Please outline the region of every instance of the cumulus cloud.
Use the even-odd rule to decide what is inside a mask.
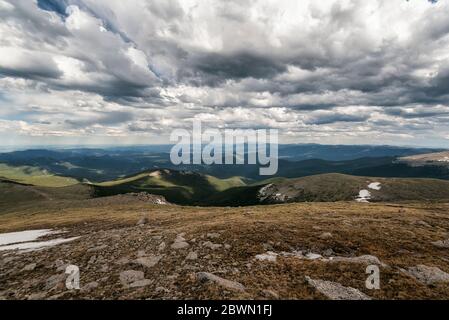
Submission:
[[[449,129],[445,125],[449,115],[449,3],[445,1],[332,0],[328,1],[251,0],[237,1],[158,0],[153,1],[43,0],[0,0],[0,132],[15,127],[23,142],[27,136],[79,137],[79,141],[115,140],[117,135],[145,144],[149,136],[165,139],[173,128],[189,126],[192,119],[200,119],[215,127],[256,128],[279,128],[282,142],[379,143],[446,145]]]

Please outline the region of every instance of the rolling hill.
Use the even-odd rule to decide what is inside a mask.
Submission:
[[[234,166],[224,165],[188,165],[174,166],[170,161],[170,152],[171,146],[166,145],[160,146],[143,146],[88,148],[56,149],[44,149],[26,150],[0,153],[0,163],[17,167],[22,166],[37,167],[57,175],[75,178],[80,181],[104,182],[136,174],[140,172],[164,168],[182,171],[193,171],[223,179],[239,176],[259,180],[265,178],[259,176],[259,167],[255,165],[238,165]],[[377,146],[357,145],[351,146],[341,145],[290,144],[288,145],[279,145],[279,169],[278,176],[292,178],[310,175],[335,172],[356,175],[373,175],[365,173],[373,167],[379,176],[394,176],[394,172],[400,172],[401,177],[416,177],[449,178],[448,172],[440,172],[436,170],[417,170],[404,164],[396,164],[395,160],[399,157],[423,154],[444,151],[440,149],[410,148],[387,146]]]
[[[362,190],[369,191],[368,202],[413,201],[440,201],[449,200],[449,182],[444,180],[432,179],[392,178],[384,178],[362,177],[339,174],[324,174],[294,179],[273,179],[253,185],[243,187],[231,188],[210,197],[207,201],[208,205],[227,206],[234,206],[298,202],[324,202],[347,201],[356,201]],[[375,187],[370,188],[371,183]]]
[[[211,176],[188,171],[179,171],[164,169],[162,170],[157,170],[140,173],[136,175],[97,184],[93,184],[96,196],[108,196],[125,193],[136,192],[145,192],[163,196],[170,202],[187,205],[201,204],[207,198],[216,193],[221,192],[230,188],[240,186],[246,186],[245,179],[238,177],[234,177],[227,179],[221,179]]]
[[[0,215],[6,211],[4,210],[25,205],[36,207],[43,201],[72,201],[76,202],[82,200],[89,199],[94,196],[94,190],[91,186],[84,184],[76,184],[59,187],[53,187],[37,186],[19,183],[15,181],[0,179]]]
[[[44,169],[41,169],[37,167],[25,166],[11,166],[4,164],[0,164],[0,178],[17,182],[27,184],[38,186],[55,187],[64,187],[80,183],[76,179],[67,177],[59,176],[52,173]]]
[[[369,197],[360,199],[372,202],[407,201],[434,201],[449,200],[449,181],[424,178],[397,178],[373,177],[375,173],[369,177],[332,173],[319,174],[296,178],[275,177],[262,181],[258,181],[236,176],[225,179],[192,171],[180,171],[167,169],[151,170],[109,181],[98,183],[80,183],[74,179],[54,175],[35,167],[12,167],[0,164],[0,173],[4,174],[0,181],[0,206],[17,203],[28,203],[39,200],[71,200],[104,197],[133,193],[145,193],[163,196],[168,202],[181,205],[216,206],[243,206],[265,204],[297,202],[318,202],[355,201],[362,190]],[[327,171],[342,169],[344,163],[352,162],[351,168],[362,173],[366,165],[376,163],[372,158],[334,162],[331,166],[327,165]],[[314,173],[313,168],[319,168],[325,161],[306,160],[302,162],[304,166],[304,172]],[[370,183],[379,183],[380,189],[369,188]],[[417,169],[435,168],[436,167],[420,167]],[[412,167],[405,164],[396,164],[400,166]]]
[[[449,151],[445,151],[443,152],[431,153],[402,157],[398,159],[398,162],[405,163],[409,165],[414,167],[429,166],[438,166],[449,167]]]

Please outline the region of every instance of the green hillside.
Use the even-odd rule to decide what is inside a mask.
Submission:
[[[362,177],[339,174],[324,174],[294,179],[282,179],[278,178],[267,180],[257,185],[233,188],[228,189],[213,196],[206,200],[209,205],[229,206],[254,205],[264,203],[313,202],[355,201],[361,190],[368,190],[370,194],[369,202],[406,201],[449,201],[449,182],[444,180],[413,178],[382,178]],[[370,189],[369,185],[376,182],[380,183],[380,190]],[[265,190],[265,195],[261,196],[260,191],[263,186],[268,186]]]
[[[76,179],[65,177],[60,176],[50,173],[46,170],[35,167],[27,166],[11,166],[4,164],[0,164],[0,178],[17,182],[24,184],[28,184],[37,186],[54,187],[63,187],[72,185],[80,183]]]
[[[23,205],[29,206],[35,208],[39,208],[41,201],[56,201],[65,200],[75,202],[91,198],[94,194],[94,190],[91,186],[83,184],[74,184],[69,186],[59,187],[46,187],[23,184],[17,182],[0,179],[0,215],[5,213],[12,209],[16,208]]]
[[[96,196],[107,196],[124,193],[135,192],[146,192],[163,196],[170,202],[182,204],[201,204],[207,198],[214,194],[231,188],[245,185],[245,181],[239,177],[234,177],[227,179],[221,179],[206,175],[187,171],[177,171],[164,169],[146,172],[116,180],[101,183],[93,185],[96,190]]]

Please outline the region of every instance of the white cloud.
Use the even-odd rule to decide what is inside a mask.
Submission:
[[[433,136],[439,144],[449,133],[445,126],[449,103],[449,2],[443,1],[433,4],[426,0],[400,1],[377,0],[281,1],[228,1],[224,2],[187,0],[141,1],[54,0],[24,1],[0,0],[0,117],[3,128],[17,128],[18,135],[71,137],[78,136],[79,140],[120,136],[126,137],[167,136],[173,127],[189,125],[188,121],[198,117],[214,127],[278,127],[286,142],[316,141],[361,143],[391,141],[432,143]]]

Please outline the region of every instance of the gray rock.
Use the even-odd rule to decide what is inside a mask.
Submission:
[[[306,276],[306,282],[328,298],[332,300],[371,300],[371,298],[358,290],[354,288],[350,287],[346,287],[338,283],[329,281],[311,279],[310,277]]]
[[[108,272],[109,270],[109,266],[105,264],[105,265],[102,266],[100,270],[100,272]]]
[[[138,221],[137,224],[138,226],[142,226],[149,223],[149,220],[147,216],[143,216],[145,217],[141,217]]]
[[[130,263],[130,261],[127,257],[123,257],[119,259],[114,263],[121,265],[125,265]]]
[[[255,259],[261,261],[276,262],[278,254],[270,251],[266,252],[268,253],[260,254],[255,256]]]
[[[162,256],[160,255],[149,255],[151,256],[141,257],[133,261],[134,265],[135,264],[141,265],[147,268],[151,268],[155,266],[162,258]]]
[[[334,257],[328,260],[331,262],[338,262],[357,263],[369,265],[372,265],[387,266],[379,260],[376,256],[370,255],[361,255],[363,256],[355,257]]]
[[[207,233],[207,237],[211,239],[215,239],[220,237],[221,235],[218,233]]]
[[[108,248],[108,246],[106,245],[99,245],[101,246],[96,246],[88,249],[87,252],[90,253],[95,252],[102,251]]]
[[[262,292],[265,297],[271,299],[279,299],[279,294],[276,292],[272,290],[263,290]]]
[[[305,255],[305,258],[309,260],[317,260],[323,258],[322,255],[310,252]]]
[[[84,291],[90,291],[98,287],[99,286],[98,282],[94,281],[92,282],[91,282],[85,285],[82,289]]]
[[[210,273],[206,272],[198,272],[196,276],[198,281],[203,283],[208,282],[212,282],[222,287],[230,290],[242,292],[245,291],[245,288],[241,283],[225,279]]]
[[[161,251],[165,250],[166,246],[166,244],[167,243],[163,242],[158,246],[158,250]]]
[[[186,260],[197,260],[198,258],[198,254],[196,252],[193,251],[189,252],[189,253],[186,258]]]
[[[184,249],[189,247],[189,244],[187,242],[183,241],[175,241],[171,246],[172,249],[176,249],[176,250],[180,249]]]
[[[164,287],[160,286],[158,287],[154,290],[158,293],[169,293],[170,291],[170,290]]]
[[[409,268],[406,272],[413,277],[419,281],[425,284],[429,285],[433,285],[437,283],[449,283],[449,274],[443,271],[437,267],[431,267],[423,265],[419,265],[414,267]]]
[[[422,220],[418,220],[420,221],[417,221],[417,225],[418,224],[425,227],[430,228],[432,228],[432,226],[426,222]]]
[[[146,254],[144,250],[140,250],[137,252],[137,256],[139,257],[143,257],[147,255]]]
[[[220,248],[223,246],[220,244],[215,244],[209,241],[203,243],[203,246],[212,250],[215,250]]]
[[[32,263],[27,265],[21,270],[24,271],[32,271],[36,268],[37,264],[36,263]]]
[[[129,284],[137,281],[144,280],[144,273],[141,271],[131,270],[127,270],[120,273],[120,280],[123,285],[129,285]]]
[[[58,274],[50,277],[46,280],[45,289],[48,291],[56,289],[63,289],[65,286],[66,275],[64,274]]]
[[[331,238],[334,236],[329,232],[324,232],[326,233],[322,233],[319,237],[321,239],[326,240]]]
[[[449,239],[445,239],[447,240],[441,240],[433,242],[431,243],[435,246],[439,248],[446,249],[448,249],[449,247]]]
[[[129,285],[129,287],[134,288],[144,287],[152,284],[153,282],[153,280],[147,279],[142,279],[144,280],[139,280],[134,282]]]
[[[27,300],[44,300],[46,297],[46,293],[44,292],[40,292],[42,293],[37,293],[31,294],[27,296]]]

